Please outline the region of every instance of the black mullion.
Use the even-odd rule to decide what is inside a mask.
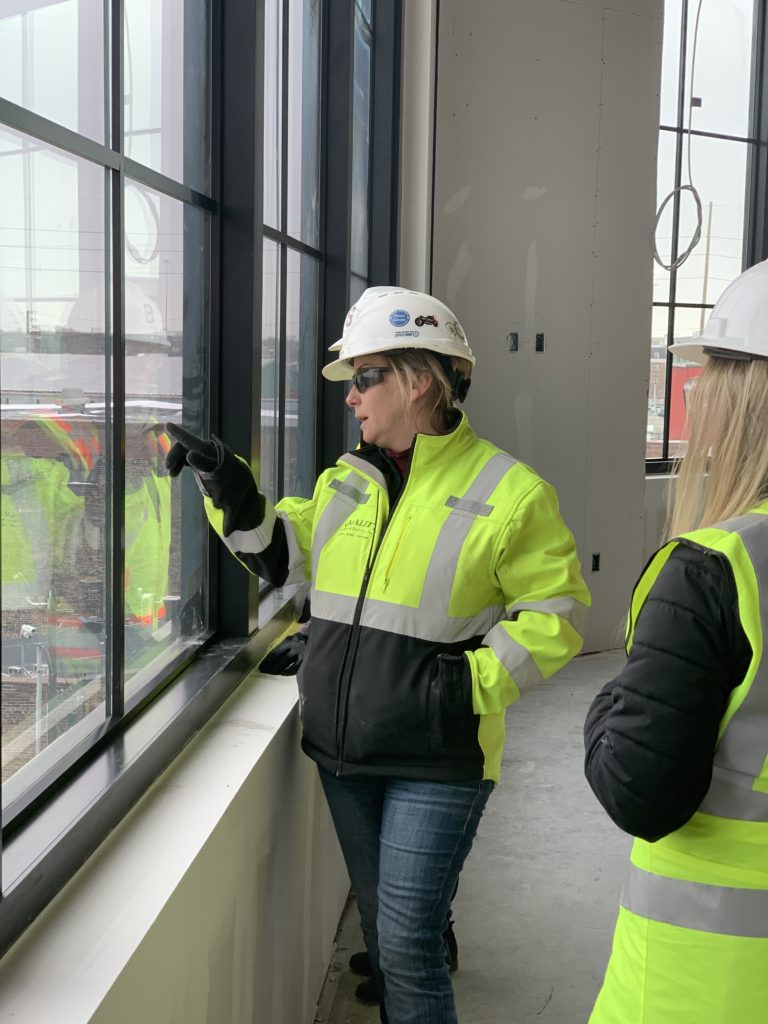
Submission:
[[[323,238],[325,283],[321,325],[319,333],[321,346],[319,368],[329,359],[324,347],[335,341],[349,304],[351,156],[353,17],[352,0],[336,0],[323,6],[327,72],[325,83],[323,133],[325,161],[324,185],[325,229]],[[320,431],[319,458],[320,465],[333,465],[344,447],[346,434],[346,409],[339,396],[338,385],[318,376],[318,421],[323,426]]]
[[[744,243],[744,266],[750,266],[768,257],[768,156],[766,150],[768,146],[768,76],[766,66],[768,58],[768,47],[766,37],[768,22],[764,2],[755,2],[755,40],[752,59],[750,124],[755,137],[748,153],[746,211],[746,229]]]
[[[675,302],[674,305],[676,309],[686,308],[697,309],[710,309],[714,308],[714,303],[699,303]],[[652,301],[652,307],[657,308],[664,308],[668,307],[672,304],[670,302]]]
[[[669,460],[669,431],[673,357],[669,349],[674,335],[677,272],[675,268],[670,272],[669,291],[669,308],[667,338],[662,459]],[[679,189],[682,177],[683,133],[678,133],[676,140],[675,169],[674,188],[676,189],[673,202],[672,229],[670,256],[670,264],[674,264],[678,254],[679,231],[680,195]],[[685,91],[686,73],[688,0],[683,0],[681,15],[681,36],[677,124],[683,125],[685,114]]]
[[[110,632],[107,646],[112,656],[106,691],[106,718],[115,718],[122,715],[124,708],[124,624],[125,614],[124,567],[125,433],[124,429],[125,403],[124,331],[125,325],[124,192],[124,170],[120,164],[112,173],[111,211],[112,215],[112,326],[109,356],[112,368],[112,402],[105,404],[105,419],[111,420],[111,467],[108,476],[111,481],[110,503],[107,510],[111,541],[110,575],[112,599],[107,618]],[[111,38],[112,42],[112,148],[120,154],[123,147],[123,0],[112,0]]]
[[[279,229],[264,224],[263,229],[264,237],[274,241],[280,245],[286,244],[291,248],[299,251],[303,254],[316,259],[323,259],[323,254],[322,250],[312,246],[294,237]]]
[[[126,175],[167,196],[178,200],[184,203],[196,206],[212,214],[217,213],[217,204],[212,198],[168,177],[157,171],[128,157],[124,157],[122,161]]]
[[[401,62],[402,6],[399,0],[389,0],[385,3],[374,0],[373,15],[375,26],[372,51],[372,126],[370,142],[370,166],[371,170],[369,252],[369,280],[378,284],[393,284],[397,278],[399,166],[399,117],[401,86]]]
[[[100,144],[34,112],[0,97],[0,121],[8,126],[83,159],[113,168],[117,167],[121,161],[121,156],[105,145]]]
[[[286,315],[287,305],[287,270],[288,254],[286,242],[288,231],[288,141],[289,119],[289,53],[290,11],[289,0],[283,0],[282,13],[281,94],[281,184],[280,221],[281,225],[279,326],[277,342],[277,432],[276,495],[282,497],[284,490],[285,438],[285,391],[287,348]]]
[[[690,135],[693,137],[701,137],[727,141],[732,141],[744,143],[755,143],[759,141],[757,137],[739,136],[691,128]],[[688,132],[687,128],[665,125],[660,125],[659,130],[677,134],[682,134],[687,136]]]

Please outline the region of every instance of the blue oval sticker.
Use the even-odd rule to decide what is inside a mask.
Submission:
[[[402,309],[398,309],[390,313],[389,320],[392,325],[396,327],[404,327],[410,320],[410,316],[408,312]]]

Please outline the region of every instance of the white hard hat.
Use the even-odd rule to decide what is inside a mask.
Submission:
[[[349,311],[345,320],[342,337],[330,347],[329,351],[338,352],[338,359],[322,367],[323,377],[333,381],[351,379],[354,373],[351,361],[356,357],[405,349],[418,349],[430,351],[442,356],[463,358],[474,365],[475,360],[459,321],[447,306],[428,294],[391,286],[378,286],[366,290]]]
[[[669,347],[673,353],[693,362],[703,364],[707,355],[735,358],[768,358],[768,259],[748,269],[728,285],[716,303],[701,334],[687,339],[681,339]]]

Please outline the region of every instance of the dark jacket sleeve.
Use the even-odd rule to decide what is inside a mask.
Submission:
[[[682,826],[695,812],[709,788],[719,724],[733,688],[744,679],[752,652],[738,618],[736,589],[729,563],[716,554],[682,544],[675,549],[658,576],[639,615],[628,660],[619,675],[607,684],[595,698],[585,720],[586,776],[599,801],[616,824],[629,833],[653,842]]]

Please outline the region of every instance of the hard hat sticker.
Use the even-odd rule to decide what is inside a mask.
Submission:
[[[389,320],[392,325],[396,327],[402,327],[409,323],[410,319],[410,316],[408,312],[402,309],[397,309],[392,312],[389,317]]]

